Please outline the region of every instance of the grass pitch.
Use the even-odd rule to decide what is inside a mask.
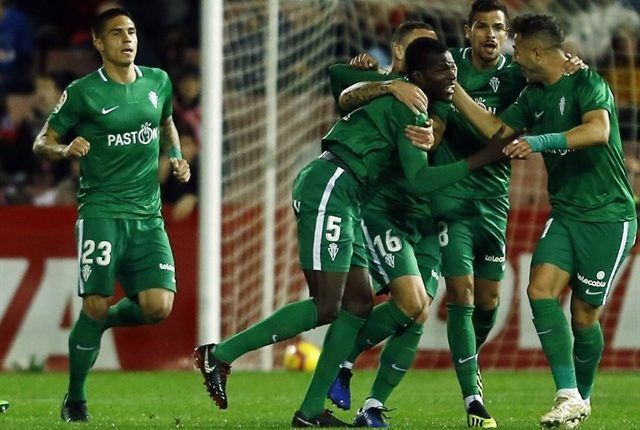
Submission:
[[[72,429],[270,429],[289,428],[292,415],[299,406],[311,374],[280,372],[232,372],[228,383],[229,409],[221,412],[208,398],[197,372],[143,372],[95,372],[89,379],[89,408],[92,418],[90,423],[69,424],[60,422],[59,407],[66,388],[66,373],[29,374],[0,373],[0,398],[11,402],[8,411],[0,416],[0,430]],[[391,412],[390,426],[397,429],[466,429],[466,422],[456,380],[452,371],[411,371],[386,405],[397,410]],[[553,398],[552,377],[546,372],[523,371],[513,372],[488,372],[483,372],[487,407],[497,420],[499,429],[538,429],[537,418],[550,408]],[[582,428],[586,430],[597,429],[640,429],[640,374],[636,372],[609,372],[599,374],[592,400],[593,414]],[[367,393],[374,375],[373,371],[357,371],[352,381],[353,407],[351,411],[335,411],[341,419],[351,421]]]

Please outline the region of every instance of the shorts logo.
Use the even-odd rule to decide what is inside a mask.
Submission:
[[[339,251],[339,248],[337,244],[335,243],[331,243],[328,247],[328,251],[332,261],[335,261],[335,259]]]
[[[395,262],[395,258],[393,254],[386,254],[384,257],[384,259],[387,265],[393,268],[396,266],[394,266]]]
[[[162,263],[159,264],[159,269],[163,270],[167,270],[173,272],[175,272],[175,269],[173,265]]]
[[[601,271],[597,272],[596,276],[598,280],[592,280],[585,277],[582,274],[578,273],[577,276],[578,280],[582,283],[588,286],[592,287],[596,287],[605,288],[606,286],[606,282],[602,281],[606,275],[604,271]]]
[[[294,212],[297,214],[300,212],[301,205],[301,201],[297,200],[293,200],[293,204],[292,202]]]
[[[86,282],[90,276],[90,275],[92,272],[91,267],[89,264],[85,264],[82,268],[82,277],[84,280]]]
[[[503,256],[495,256],[485,255],[484,258],[484,260],[489,262],[504,263],[505,261],[505,257]]]

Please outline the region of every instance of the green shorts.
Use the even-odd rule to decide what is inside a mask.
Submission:
[[[327,160],[320,158],[313,161],[303,168],[294,181],[292,195],[294,212],[297,220],[299,255],[301,267],[305,270],[311,270],[331,272],[348,272],[351,266],[367,267],[367,264],[360,223],[361,219],[360,208],[362,187],[351,174]]]
[[[483,199],[468,199],[439,195],[432,195],[432,205],[437,223],[438,235],[442,256],[442,274],[446,277],[472,275],[476,277],[493,281],[499,281],[503,279],[505,267],[506,232],[509,203],[507,198]]]
[[[545,263],[550,263],[569,273],[571,277],[569,282],[573,292],[578,298],[595,306],[605,305],[613,281],[624,260],[628,255],[635,241],[637,226],[636,220],[610,223],[581,222],[571,220],[552,214],[548,220],[541,236],[537,243],[531,262],[532,267]]]
[[[377,294],[388,294],[388,285],[395,279],[406,275],[421,276],[427,293],[434,299],[437,290],[440,264],[440,252],[437,233],[433,220],[429,219],[418,222],[413,222],[396,218],[384,212],[364,209],[363,214],[363,220],[362,224],[369,263],[369,271],[376,282],[374,286]]]
[[[118,279],[127,297],[133,297],[142,291],[152,288],[162,288],[176,292],[176,285],[174,260],[162,217],[158,216],[146,219],[104,219],[98,218],[78,219],[75,227],[79,262],[79,275],[78,294],[82,296],[95,294],[106,297],[113,296],[116,279]]]

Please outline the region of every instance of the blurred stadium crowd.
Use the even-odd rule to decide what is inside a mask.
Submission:
[[[83,0],[0,0],[0,205],[21,204],[45,205],[74,204],[79,170],[75,163],[49,163],[36,159],[30,150],[33,140],[69,82],[99,67],[99,58],[92,45],[89,23],[95,14],[115,6],[123,6],[131,11],[138,27],[139,49],[136,63],[161,67],[169,72],[174,84],[174,119],[180,133],[184,156],[189,159],[194,177],[197,178],[200,125],[199,22],[199,0]],[[640,171],[638,125],[640,121],[640,67],[638,39],[640,35],[640,0],[505,0],[512,13],[548,11],[567,21],[569,48],[606,77],[616,95],[622,136],[626,146],[627,164],[636,194],[640,193]],[[390,61],[389,42],[396,26],[405,20],[416,19],[430,23],[450,47],[465,46],[463,29],[469,1],[436,0],[427,2],[391,1],[338,0],[342,4],[336,17],[336,42],[328,62],[336,58],[346,59],[363,49],[378,58],[382,66]],[[240,51],[253,52],[236,78],[225,79],[225,91],[242,91],[254,81],[263,79],[264,68],[257,66],[263,62],[264,22],[263,0],[248,1],[225,1],[225,55]],[[162,158],[160,171],[164,201],[174,204],[173,218],[177,220],[188,216],[197,204],[197,180],[186,186],[172,181],[167,161]],[[301,18],[287,13],[287,2],[281,2],[279,33],[306,36]],[[279,67],[300,74],[306,73],[303,67]],[[227,148],[234,134],[228,132],[224,144]],[[226,37],[230,33],[246,35],[242,37]],[[231,125],[224,123],[227,133]]]

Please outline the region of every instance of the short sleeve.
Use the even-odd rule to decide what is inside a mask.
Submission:
[[[78,88],[74,82],[67,87],[63,92],[56,106],[55,106],[48,119],[49,125],[60,135],[65,135],[79,122],[82,109],[83,100],[82,95]]]
[[[576,97],[582,114],[592,111],[601,109],[606,110],[610,113],[613,106],[612,99],[612,95],[609,87],[602,77],[595,72],[591,71],[585,71],[583,76],[577,77],[574,92]]]
[[[163,82],[160,90],[161,96],[161,100],[163,100],[162,113],[161,121],[163,121],[167,118],[172,115],[173,111],[172,86],[171,80],[165,72],[163,72]]]

